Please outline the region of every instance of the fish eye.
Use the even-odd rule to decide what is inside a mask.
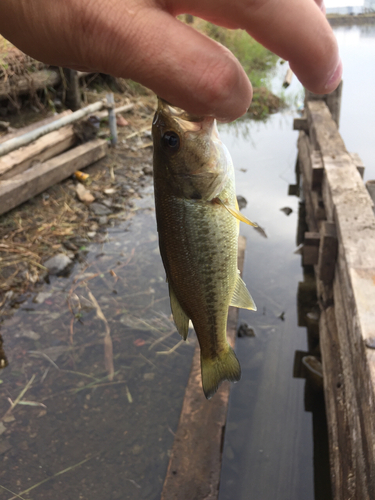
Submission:
[[[164,146],[173,151],[177,151],[179,149],[180,145],[180,139],[177,133],[176,133],[172,131],[168,131],[163,134],[162,138],[162,142]]]

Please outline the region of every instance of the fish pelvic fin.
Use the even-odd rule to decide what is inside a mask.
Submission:
[[[189,318],[184,311],[181,306],[178,300],[170,283],[169,284],[169,288],[170,302],[173,318],[178,332],[185,341],[188,335],[189,323]]]
[[[252,222],[241,213],[238,208],[238,204],[236,203],[237,207],[233,207],[224,202],[219,198],[215,198],[211,201],[213,201],[216,203],[220,204],[232,215],[237,219],[240,221],[244,222],[249,225],[254,227],[258,227],[257,223]]]
[[[247,309],[256,311],[257,309],[253,299],[250,294],[244,282],[241,278],[238,271],[235,287],[231,300],[230,305],[235,307]]]
[[[233,349],[232,349],[228,343],[226,350],[218,355],[215,359],[205,358],[201,355],[201,369],[203,390],[206,398],[209,399],[215,394],[221,382],[225,380],[235,382],[240,380],[241,376],[241,367]]]

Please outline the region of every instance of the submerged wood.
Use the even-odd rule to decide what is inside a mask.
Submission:
[[[224,382],[211,401],[206,400],[202,392],[201,383],[200,350],[199,345],[197,344],[178,426],[165,480],[162,493],[161,500],[216,500],[218,499],[223,442],[230,388],[230,382]],[[227,336],[230,343],[234,348],[238,315],[238,309],[230,306],[228,318]],[[246,239],[240,235],[239,240],[238,267],[242,273],[243,268]]]
[[[300,132],[298,161],[301,174],[309,228],[313,232],[320,231],[319,265],[315,265],[319,303],[321,311],[320,334],[331,461],[331,477],[334,500],[369,500],[375,498],[375,351],[372,347],[375,343],[375,221],[372,202],[362,181],[363,165],[358,156],[349,154],[337,128],[338,109],[333,106],[336,116],[332,116],[325,102],[315,98],[306,101],[306,111],[309,128],[308,134]],[[316,152],[320,154],[323,168],[319,185],[313,185],[313,174],[312,157]],[[323,203],[326,220],[320,220],[313,200],[314,186]],[[340,88],[337,96],[330,97],[330,102],[339,102]]]
[[[22,146],[24,146],[48,133],[59,129],[71,123],[73,123],[84,117],[101,109],[106,105],[104,101],[98,101],[90,105],[53,122],[40,127],[25,134],[19,137],[15,137],[1,144],[0,145],[0,157]]]
[[[102,139],[97,139],[81,145],[45,162],[32,167],[25,172],[15,176],[8,180],[0,181],[0,215],[10,210],[40,193],[49,187],[63,180],[71,175],[76,171],[86,167],[92,163],[104,157],[107,151],[107,141]]]

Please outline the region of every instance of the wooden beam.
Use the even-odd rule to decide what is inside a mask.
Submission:
[[[299,118],[294,118],[293,125],[293,130],[302,130],[306,132],[309,130],[307,118],[305,117],[300,118],[298,117]]]
[[[199,345],[197,343],[177,431],[162,492],[161,500],[217,500],[219,490],[222,450],[230,387],[229,382],[224,382],[211,400],[207,401],[203,394],[201,384],[200,353]],[[238,308],[229,307],[227,336],[230,343],[234,348],[238,315]],[[239,236],[238,267],[242,272],[246,242],[246,238]]]
[[[59,119],[72,113],[72,110],[66,110],[61,113],[53,115],[24,127],[14,130],[10,133],[7,134],[0,137],[0,144],[1,144],[11,139],[13,139],[45,125],[47,125]]]
[[[74,133],[73,125],[69,125],[44,136],[43,136],[27,146],[22,147],[4,156],[0,157],[0,181],[8,179],[28,169],[34,163],[40,163],[53,157],[58,155],[73,146],[77,141],[76,137]]]
[[[303,265],[315,265],[318,263],[319,253],[320,236],[319,232],[306,232],[304,242],[302,254],[303,256]]]
[[[66,95],[65,100],[66,106],[70,108],[71,110],[75,111],[81,108],[81,97],[79,83],[79,76],[77,71],[72,69],[64,68],[63,70],[65,79],[66,87]]]
[[[337,257],[338,247],[337,237],[335,224],[330,222],[324,221],[321,226],[320,233],[319,258],[318,261],[318,279],[320,279],[326,284],[330,283],[333,281]]]
[[[338,245],[337,261],[333,283],[332,296],[324,283],[318,280],[319,295],[323,318],[334,303],[331,315],[322,326],[335,341],[339,359],[333,357],[326,365],[325,391],[328,416],[331,421],[331,458],[338,478],[333,477],[335,500],[346,500],[351,499],[366,500],[375,499],[375,351],[372,347],[375,339],[375,220],[372,204],[357,168],[357,162],[347,151],[333,119],[325,103],[321,101],[310,101],[305,105],[310,128],[311,147],[320,150],[324,167],[322,183],[322,194],[328,221],[334,222],[337,231]],[[340,397],[334,394],[333,381],[330,372],[341,373],[346,395],[341,397],[343,416],[340,416],[332,398]],[[323,356],[329,357],[324,347],[324,333],[321,340]]]
[[[49,187],[63,180],[71,175],[76,171],[86,167],[92,163],[100,159],[106,155],[108,144],[106,140],[100,139],[88,142],[45,162],[32,167],[24,173],[15,176],[8,180],[0,181],[0,215],[10,210],[40,193]]]

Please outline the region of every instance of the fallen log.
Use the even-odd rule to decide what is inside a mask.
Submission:
[[[4,99],[11,95],[16,94],[20,95],[29,93],[32,90],[39,90],[49,86],[54,86],[61,82],[61,76],[56,70],[42,70],[34,73],[28,73],[28,75],[10,79],[0,83],[0,99]]]
[[[25,172],[17,175],[7,180],[0,181],[0,215],[14,208],[22,203],[39,194],[51,186],[63,180],[71,175],[77,170],[82,169],[104,157],[106,153],[108,145],[108,141],[101,139],[97,139],[81,145],[49,160],[32,167]]]

